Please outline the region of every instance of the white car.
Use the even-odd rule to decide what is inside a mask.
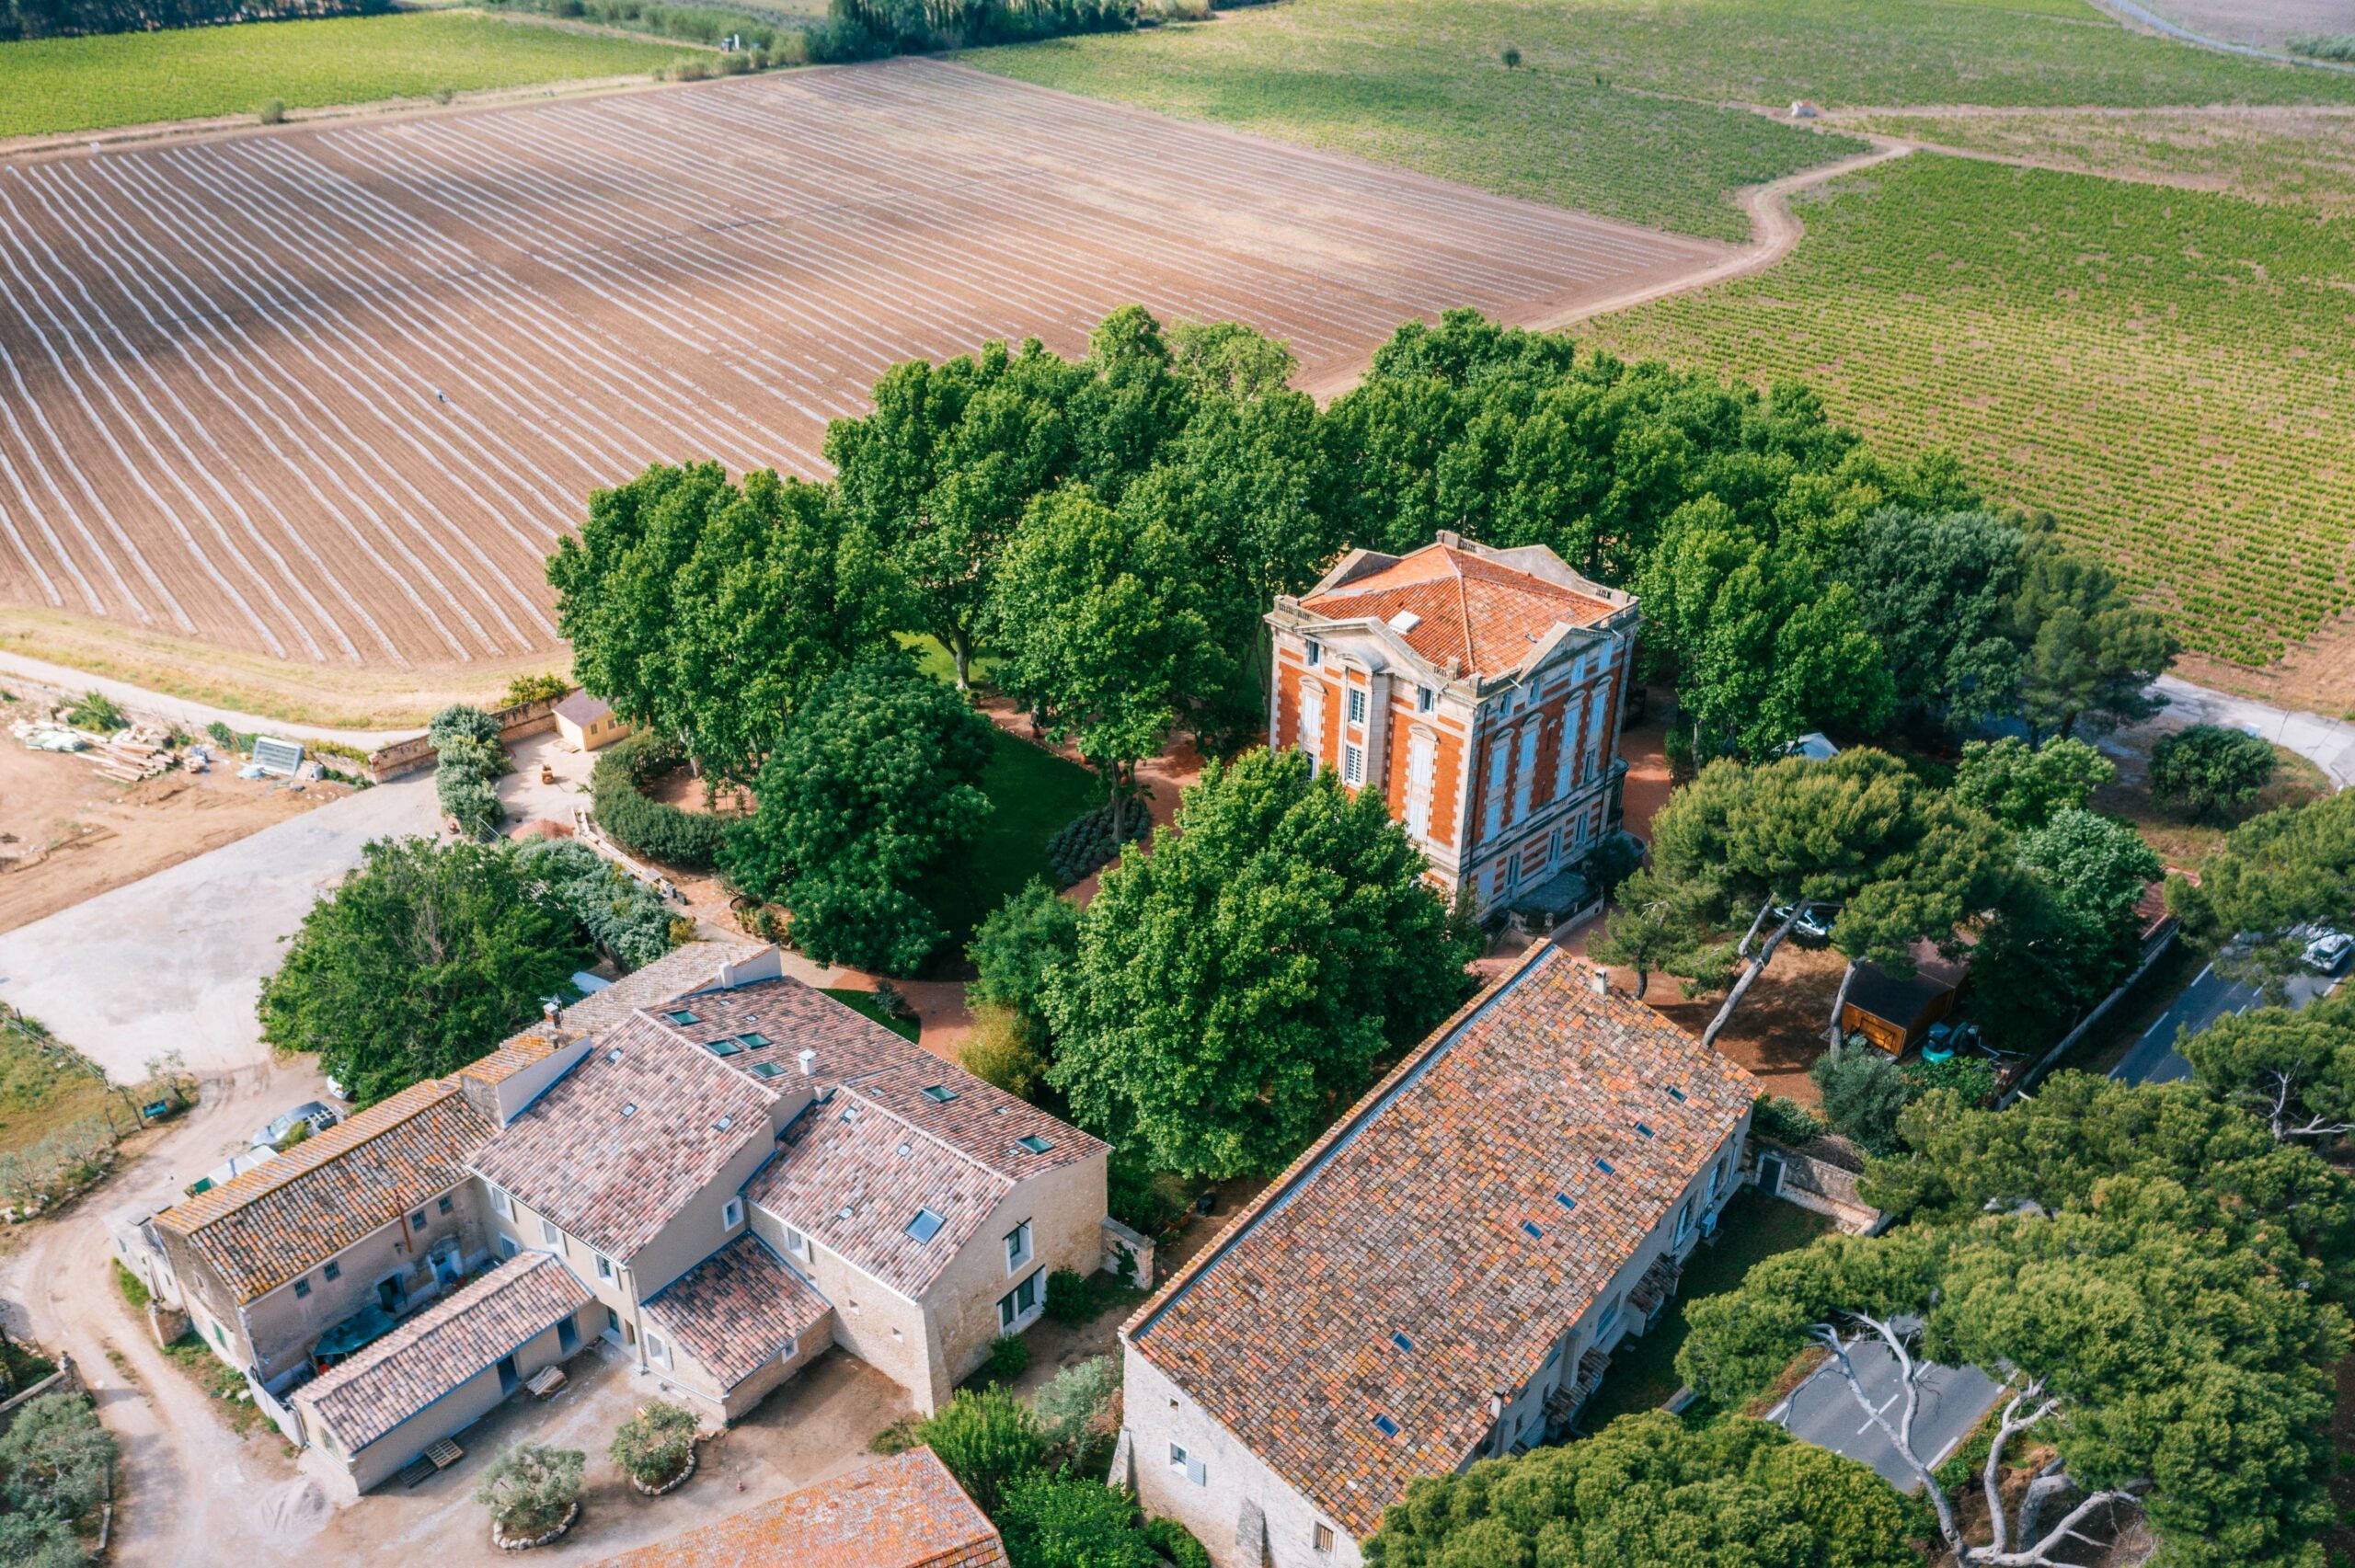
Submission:
[[[2355,956],[2355,936],[2327,928],[2313,928],[2312,938],[2303,951],[2302,961],[2311,970],[2326,976],[2337,975],[2348,967],[2351,956]]]
[[[313,1101],[298,1106],[276,1118],[254,1135],[252,1142],[253,1147],[276,1149],[299,1123],[308,1123],[312,1133],[323,1132],[341,1120],[339,1114],[322,1102]]]

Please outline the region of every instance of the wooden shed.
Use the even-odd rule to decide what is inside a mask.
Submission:
[[[1869,960],[1854,965],[1839,1019],[1843,1035],[1860,1035],[1894,1058],[1921,1044],[1932,1025],[1951,1012],[1965,975],[1961,967],[1946,960],[1926,945],[1916,957],[1916,973],[1906,977],[1893,975]]]

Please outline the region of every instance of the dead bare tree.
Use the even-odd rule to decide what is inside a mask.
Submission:
[[[2278,1067],[2268,1069],[2262,1076],[2272,1091],[2267,1114],[2272,1134],[2277,1141],[2306,1138],[2331,1138],[2355,1130],[2355,1123],[2336,1121],[2310,1113],[2303,1125],[2292,1125],[2301,1089],[2301,1074],[2293,1069]]]
[[[2136,1508],[2147,1480],[2086,1493],[2050,1529],[2039,1534],[2043,1514],[2055,1500],[2080,1489],[2058,1458],[2039,1471],[2017,1503],[2016,1516],[2005,1507],[2001,1489],[2005,1457],[2013,1441],[2062,1413],[2064,1402],[2039,1379],[2015,1376],[1980,1476],[1989,1518],[1990,1540],[1981,1545],[1967,1541],[1955,1506],[1917,1449],[1913,1428],[1922,1405],[1922,1379],[1930,1368],[1913,1351],[1919,1330],[1895,1320],[1851,1312],[1849,1329],[1832,1322],[1814,1324],[1810,1334],[1826,1347],[1857,1404],[1919,1481],[1936,1513],[1942,1538],[1955,1562],[1965,1568],[2073,1568],[2056,1553],[2072,1540],[2101,1551],[2104,1543],[2085,1531],[2096,1516],[2107,1514],[2113,1522],[2120,1508]],[[1901,1376],[1901,1405],[1892,1422],[1887,1401],[1877,1406],[1865,1389],[1852,1359],[1856,1347],[1877,1342],[1894,1357]]]

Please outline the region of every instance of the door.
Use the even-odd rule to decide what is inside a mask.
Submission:
[[[557,1328],[560,1354],[569,1356],[579,1348],[580,1336],[576,1320],[570,1316],[560,1321]]]
[[[1763,1195],[1770,1196],[1778,1195],[1786,1172],[1786,1163],[1776,1153],[1762,1152],[1759,1158],[1755,1185]]]
[[[502,1394],[511,1393],[520,1383],[520,1376],[513,1355],[500,1357],[497,1366]]]
[[[393,1276],[380,1281],[375,1288],[381,1304],[386,1312],[397,1315],[405,1300],[405,1293],[398,1276]]]

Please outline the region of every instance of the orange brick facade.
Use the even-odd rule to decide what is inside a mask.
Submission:
[[[1442,543],[1402,558],[1354,552],[1309,594],[1280,601],[1270,615],[1275,656],[1269,714],[1270,745],[1305,751],[1350,788],[1374,787],[1431,863],[1430,880],[1450,893],[1467,885],[1483,914],[1573,867],[1617,822],[1616,739],[1638,612],[1633,599],[1581,578],[1545,550],[1490,551],[1442,535]]]

